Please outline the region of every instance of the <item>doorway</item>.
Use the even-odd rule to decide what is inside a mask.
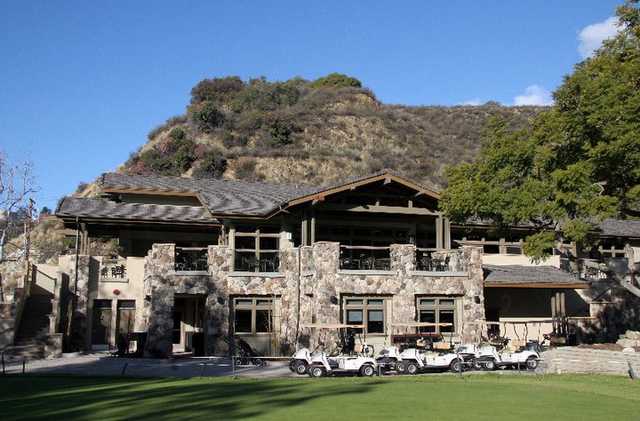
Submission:
[[[173,353],[191,353],[194,355],[204,355],[204,334],[206,301],[204,295],[177,294],[175,297],[173,310],[172,349]]]

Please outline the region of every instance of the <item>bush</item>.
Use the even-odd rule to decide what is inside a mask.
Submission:
[[[226,104],[233,100],[237,94],[243,90],[245,86],[244,82],[237,76],[231,76],[222,78],[205,79],[199,82],[191,91],[191,103],[198,103],[207,101],[215,103],[219,105]]]
[[[227,167],[227,161],[223,155],[218,151],[208,151],[202,156],[192,174],[194,178],[221,178]]]
[[[186,134],[185,130],[181,127],[174,127],[169,133],[169,137],[175,141],[181,140],[185,138]]]
[[[269,134],[271,137],[272,142],[275,146],[279,146],[290,145],[293,141],[293,133],[299,129],[290,121],[283,119],[277,118],[271,122],[269,128]]]
[[[315,89],[322,88],[338,88],[349,87],[362,88],[362,83],[358,79],[339,73],[332,73],[328,75],[317,79],[311,83],[310,87]]]
[[[187,119],[185,115],[178,115],[180,116],[175,116],[168,119],[162,124],[156,127],[149,132],[147,136],[149,140],[152,140],[160,133],[170,127],[186,123]]]
[[[256,160],[252,158],[240,159],[235,169],[235,174],[237,179],[248,181],[258,181],[263,179],[264,177],[260,175],[256,172]]]
[[[224,122],[225,118],[223,113],[219,111],[215,104],[209,101],[208,101],[190,107],[191,120],[195,123],[198,130],[204,133],[209,133],[213,132],[215,128],[220,127]]]
[[[182,139],[180,140],[170,140],[152,149],[146,151],[141,154],[139,158],[145,169],[154,173],[162,175],[180,175],[189,169],[196,158],[195,151],[195,143],[189,139]]]
[[[239,93],[231,104],[232,110],[238,113],[248,110],[273,111],[277,109],[295,104],[299,99],[301,94],[299,88],[300,82],[296,80],[289,82],[277,82],[271,83],[262,78],[258,79],[252,79],[249,84],[243,91]]]

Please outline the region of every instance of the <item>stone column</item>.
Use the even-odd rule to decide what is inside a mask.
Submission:
[[[482,266],[482,256],[483,252],[481,247],[473,246],[464,246],[462,250],[463,256],[463,260],[467,262],[468,274],[463,283],[465,292],[463,299],[462,338],[462,342],[478,342],[484,330],[485,326],[477,322],[485,319],[484,294],[484,276]]]
[[[172,352],[172,340],[174,293],[171,283],[171,275],[175,269],[175,244],[154,244],[145,260],[144,282],[145,294],[145,312],[148,316],[148,329],[145,356],[164,358],[170,356]]]
[[[336,242],[315,242],[312,247],[312,256],[315,268],[315,280],[310,293],[314,295],[310,299],[312,321],[316,323],[340,323],[340,298],[336,287],[338,279],[340,244]],[[311,330],[306,329],[310,336],[309,341],[312,346],[316,345],[321,341],[328,343],[332,343],[337,340],[337,336],[325,331],[321,332],[316,329]]]
[[[416,246],[412,244],[394,244],[390,246],[391,268],[394,272],[399,282],[399,286],[396,293],[390,303],[393,307],[391,317],[387,317],[387,323],[391,324],[386,328],[389,335],[400,332],[401,330],[390,325],[397,323],[406,323],[415,319],[415,296],[416,292],[410,273],[415,270],[416,264]]]
[[[233,250],[230,246],[209,246],[208,251],[208,256],[209,272],[211,279],[211,286],[206,300],[207,314],[206,345],[208,354],[213,355],[223,355],[228,354],[229,350],[228,342],[230,338],[230,301],[227,280],[227,274],[232,271],[233,257]]]

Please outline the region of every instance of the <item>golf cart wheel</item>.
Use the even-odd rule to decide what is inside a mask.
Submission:
[[[539,362],[537,358],[534,356],[529,356],[526,361],[526,365],[527,369],[531,370],[535,370],[538,366]]]
[[[403,361],[397,361],[395,364],[395,370],[399,373],[403,373],[405,370],[405,366]]]
[[[459,359],[454,359],[450,364],[450,371],[454,373],[457,373],[463,371],[463,365],[461,360]]]
[[[298,362],[297,360],[293,360],[289,363],[288,367],[290,371],[295,373],[296,371],[296,367]]]
[[[252,361],[253,365],[257,367],[263,367],[267,365],[267,362],[264,360],[260,358],[253,358]]]
[[[489,371],[493,371],[496,370],[497,367],[495,361],[492,359],[488,359],[483,362],[484,369]]]
[[[418,367],[417,363],[410,361],[409,361],[405,363],[404,371],[408,374],[413,375],[415,375],[418,371]]]
[[[472,365],[475,370],[482,370],[483,368],[483,366],[482,361],[475,359],[472,361]]]
[[[324,367],[320,366],[310,366],[308,370],[309,375],[312,377],[318,378],[322,377],[326,375],[326,371]]]
[[[371,377],[375,374],[375,370],[373,366],[369,364],[365,364],[360,368],[359,373],[361,376],[366,377]]]
[[[299,375],[303,375],[307,373],[307,371],[308,367],[306,362],[304,361],[298,361],[294,368],[295,373]]]

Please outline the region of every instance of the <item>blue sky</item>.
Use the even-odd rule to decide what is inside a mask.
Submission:
[[[147,132],[171,116],[183,113],[193,84],[206,77],[237,75],[246,78],[263,75],[275,81],[297,76],[311,79],[335,71],[359,77],[385,103],[454,105],[495,100],[505,104],[550,102],[549,92],[560,84],[565,74],[615,29],[609,19],[621,1],[594,0],[536,1],[326,1],[318,2],[178,1],[0,1],[0,148],[14,161],[28,159],[34,163],[39,187],[38,206],[54,207],[58,198],[73,191],[80,181],[90,181],[103,172],[112,170],[145,142]]]

